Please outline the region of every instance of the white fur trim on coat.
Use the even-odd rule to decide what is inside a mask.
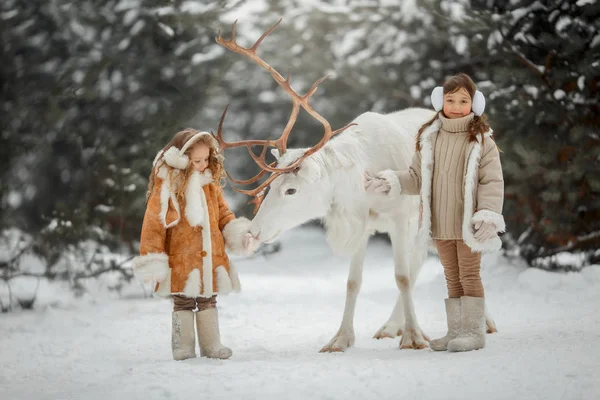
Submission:
[[[203,228],[202,241],[203,249],[206,253],[202,260],[202,286],[201,297],[211,297],[213,294],[213,275],[212,252],[212,244],[210,220],[208,210],[207,200],[203,190],[200,190],[202,211],[203,209]]]
[[[189,180],[185,195],[186,201],[185,215],[188,222],[192,227],[202,225],[204,218],[203,203],[201,197],[203,195],[203,191],[202,187],[212,182],[212,174],[208,168],[202,174],[198,172],[193,172]]]
[[[169,271],[168,256],[164,253],[149,253],[142,256],[137,256],[132,259],[134,276],[139,280],[143,282],[162,282],[166,280]]]
[[[176,225],[179,221],[181,217],[181,213],[179,204],[175,195],[174,191],[171,190],[171,183],[168,174],[166,174],[161,188],[160,199],[161,204],[161,208],[159,216],[162,223],[165,228],[169,228]],[[168,210],[170,201],[172,203],[177,213],[177,218],[173,221],[167,225],[166,217]]]
[[[171,275],[172,271],[170,267],[167,276],[167,278],[163,282],[158,284],[158,288],[156,289],[155,294],[157,296],[163,297],[167,297],[171,296]]]
[[[391,198],[395,198],[402,193],[402,188],[399,180],[397,175],[391,170],[384,170],[377,173],[377,177],[382,178],[387,182],[390,187],[390,190],[388,194]]]
[[[240,292],[241,290],[241,286],[237,269],[234,264],[230,259],[229,270],[229,274],[231,281],[233,290],[236,292]]]
[[[216,269],[217,289],[219,294],[225,294],[230,293],[233,289],[232,281],[224,266],[218,266]]]
[[[193,227],[201,225],[204,219],[204,213],[201,198],[202,186],[200,180],[201,176],[198,172],[194,172],[191,176],[189,180],[185,195],[186,202],[185,213],[186,221]]]
[[[233,253],[237,255],[248,255],[248,252],[244,249],[243,244],[243,238],[244,234],[250,231],[251,221],[244,217],[240,217],[233,220],[226,224],[223,230],[223,234],[227,248]]]
[[[163,158],[167,165],[173,168],[176,168],[182,170],[186,169],[189,163],[189,157],[183,153],[175,146],[171,146],[170,148],[165,151]]]
[[[186,203],[185,216],[191,226],[200,226],[204,220],[204,213],[202,203],[200,197],[204,195],[202,187],[213,182],[211,170],[207,169],[202,173],[195,172],[191,175],[186,192]],[[169,228],[178,224],[181,218],[180,206],[178,200],[172,187],[170,178],[166,167],[162,166],[156,175],[163,180],[160,196],[161,202],[161,209],[159,215],[161,222],[165,228]],[[166,217],[169,206],[171,202],[177,213],[177,218],[169,224],[166,223]]]
[[[183,295],[190,298],[195,298],[199,296],[201,292],[201,287],[200,272],[198,268],[194,268],[188,275],[184,288]]]
[[[423,244],[428,243],[431,237],[431,187],[433,170],[433,147],[432,140],[439,130],[441,126],[441,122],[438,117],[429,127],[424,130],[420,139],[421,151],[421,187],[420,194],[422,205],[421,225],[419,231],[419,242]]]
[[[463,241],[475,252],[496,251],[500,249],[502,245],[501,239],[497,236],[491,238],[483,242],[478,241],[474,236],[472,221],[474,206],[473,204],[475,187],[478,183],[478,178],[479,164],[482,151],[481,136],[477,135],[477,140],[472,149],[467,160],[467,171],[465,176],[464,197],[464,204],[462,230]],[[484,133],[484,139],[489,139],[491,136],[491,131]]]

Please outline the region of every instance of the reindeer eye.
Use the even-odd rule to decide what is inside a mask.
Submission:
[[[296,189],[292,188],[288,189],[287,189],[285,193],[287,195],[292,195],[296,193]]]

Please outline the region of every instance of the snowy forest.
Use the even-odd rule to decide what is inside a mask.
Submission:
[[[290,108],[289,98],[263,69],[219,46],[214,40],[220,30],[226,35],[237,18],[239,42],[249,45],[280,18],[284,20],[260,47],[263,58],[282,73],[289,72],[299,93],[323,75],[329,75],[311,102],[336,128],[344,125],[364,111],[388,112],[412,106],[430,107],[429,93],[448,76],[462,71],[470,74],[487,97],[486,111],[502,154],[506,196],[504,210],[508,230],[503,237],[505,254],[523,258],[532,267],[573,271],[600,261],[600,32],[600,5],[595,1],[541,1],[495,0],[475,1],[407,0],[398,5],[395,1],[153,1],[123,0],[74,2],[6,0],[2,6],[2,115],[0,196],[1,276],[5,284],[20,275],[69,280],[77,291],[79,280],[117,270],[126,281],[132,277],[122,261],[136,254],[151,162],[156,153],[180,127],[190,126],[213,131],[226,104],[231,104],[224,128],[227,138],[263,138],[276,136],[286,124]],[[308,146],[320,140],[321,131],[314,120],[301,117],[290,139],[290,146]],[[256,173],[249,155],[233,150],[226,157],[226,168],[237,178],[247,178]],[[227,187],[240,215],[253,215],[244,198]],[[36,257],[35,268],[22,258],[26,256]]]
[[[592,399],[599,394],[597,350],[590,351],[599,338],[600,321],[595,313],[600,281],[600,0],[130,0],[3,0],[0,9],[1,94],[0,125],[0,358],[13,366],[0,373],[0,398],[51,398],[122,399],[179,398],[204,391],[212,398],[436,398],[503,398]],[[231,299],[220,299],[223,337],[234,346],[234,358],[225,366],[219,362],[170,364],[170,305],[153,298],[152,288],[135,281],[130,260],[138,254],[152,160],[176,132],[186,127],[215,132],[224,109],[229,106],[223,128],[225,140],[277,138],[287,124],[292,104],[289,97],[263,68],[217,44],[218,33],[229,38],[235,21],[238,42],[248,47],[281,18],[279,25],[262,43],[258,53],[302,94],[327,74],[310,103],[336,130],[366,111],[388,113],[410,107],[432,108],[430,92],[452,74],[468,73],[486,98],[486,113],[500,151],[505,187],[503,214],[506,222],[501,251],[481,266],[487,301],[497,321],[499,333],[491,336],[487,349],[456,361],[421,352],[390,353],[399,345],[370,339],[397,297],[388,237],[376,236],[368,252],[364,286],[365,302],[356,307],[356,347],[343,357],[320,358],[318,350],[336,330],[332,320],[341,317],[348,261],[331,253],[323,238],[323,226],[317,220],[237,261],[245,291]],[[424,332],[445,332],[443,271],[434,253],[430,253],[415,291],[416,306]],[[311,147],[322,138],[322,125],[302,111],[290,137],[288,147]],[[245,149],[225,150],[225,169],[238,179],[248,179],[260,171]],[[253,218],[253,208],[248,197],[233,190],[229,180],[223,190],[235,215]],[[447,372],[451,369],[467,375],[461,389]],[[222,374],[238,374],[239,381],[223,383]],[[179,388],[168,384],[182,377],[191,378]],[[540,370],[546,378],[527,375]]]

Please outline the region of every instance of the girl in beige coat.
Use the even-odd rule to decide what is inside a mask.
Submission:
[[[172,350],[174,360],[180,360],[195,357],[195,340],[194,325],[196,325],[201,356],[225,359],[232,355],[232,351],[221,344],[220,339],[215,295],[241,289],[237,272],[226,255],[226,248],[237,254],[250,254],[258,245],[249,233],[250,221],[244,218],[235,218],[224,199],[220,183],[223,173],[222,156],[219,155],[217,142],[210,133],[187,129],[176,134],[171,141],[156,157],[150,177],[147,206],[142,227],[139,256],[133,259],[134,273],[140,280],[156,282],[155,292],[159,295],[172,296],[174,303],[172,318]]]
[[[393,196],[402,194],[421,195],[421,234],[434,240],[444,269],[448,290],[446,305],[448,328],[446,336],[430,342],[430,347],[434,350],[465,351],[483,348],[485,344],[484,292],[480,274],[481,252],[500,250],[501,241],[497,234],[506,230],[502,212],[504,185],[499,153],[484,115],[485,99],[467,74],[459,74],[447,80],[442,87],[435,88],[432,94],[432,104],[438,113],[433,119],[422,126],[417,137],[417,150],[408,171],[381,171],[375,177],[367,173],[365,186],[368,192],[383,193]]]

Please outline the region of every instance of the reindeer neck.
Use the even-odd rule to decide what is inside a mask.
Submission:
[[[365,158],[366,158],[364,153],[354,140],[342,140],[347,137],[339,137],[327,144],[324,148],[319,151],[322,162],[328,174],[329,183],[331,190],[331,204],[330,208],[336,212],[356,212],[355,208],[360,207],[364,196],[363,178]]]

